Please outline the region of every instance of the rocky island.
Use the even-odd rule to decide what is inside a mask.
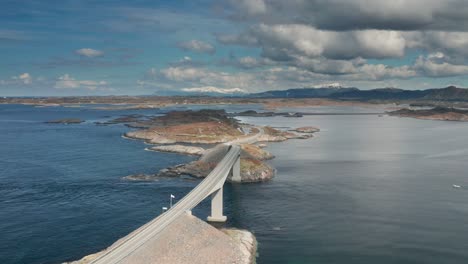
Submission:
[[[436,107],[431,109],[425,109],[415,110],[406,108],[390,112],[388,114],[393,116],[408,117],[420,119],[431,120],[454,121],[468,121],[468,110],[454,108],[444,107]]]
[[[147,143],[154,144],[193,143],[191,144],[211,144],[227,142],[237,138],[243,136],[238,123],[233,118],[229,118],[224,111],[214,110],[208,110],[190,111],[176,111],[170,112],[165,115],[151,118],[149,120],[130,123],[129,126],[134,127],[144,127],[145,129],[129,132],[124,135],[129,138],[145,140]]]
[[[223,110],[206,110],[190,111],[173,111],[161,116],[148,117],[138,116],[126,116],[109,121],[107,124],[118,123],[124,123],[128,126],[139,129],[125,133],[124,137],[134,139],[143,140],[149,144],[155,145],[146,149],[153,151],[170,152],[200,156],[199,160],[167,168],[153,174],[139,174],[127,176],[123,179],[132,180],[153,180],[159,177],[175,177],[186,175],[197,178],[204,178],[213,170],[228,150],[229,144],[235,143],[241,145],[241,182],[246,183],[267,181],[274,177],[276,170],[264,161],[274,158],[272,154],[262,148],[265,142],[279,142],[291,139],[306,139],[319,130],[309,127],[297,129],[297,133],[291,131],[283,131],[270,127],[257,127],[246,124],[242,124]],[[201,144],[209,146],[206,150]],[[263,142],[257,146],[257,142]]]

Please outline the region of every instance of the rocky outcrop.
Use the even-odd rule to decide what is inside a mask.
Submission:
[[[246,230],[243,230],[231,228],[229,229],[221,229],[221,232],[222,231],[232,238],[239,245],[241,256],[242,254],[244,261],[245,259],[245,263],[255,263],[256,254],[257,246],[257,242],[255,236],[250,232]]]
[[[234,115],[237,116],[243,116],[260,117],[272,117],[278,115],[278,113],[272,112],[258,112],[254,110],[249,110],[241,112],[240,112]]]
[[[241,157],[241,161],[240,165],[241,169],[241,182],[246,183],[263,182],[271,180],[275,175],[275,169],[274,169],[266,163],[256,159],[248,157]],[[228,177],[227,182],[232,180]]]
[[[156,146],[148,148],[147,149],[147,150],[163,152],[168,152],[184,154],[193,155],[202,155],[205,150],[204,148],[194,146],[176,145],[163,145],[159,146]]]
[[[135,174],[133,175],[129,175],[122,178],[122,179],[132,181],[154,181],[157,179],[157,175],[153,174]]]
[[[316,127],[308,126],[304,126],[306,127],[300,127],[293,130],[293,131],[301,133],[315,133],[320,131],[320,129]]]
[[[85,122],[84,120],[76,118],[67,118],[65,119],[60,119],[47,121],[44,123],[55,124],[77,124]]]
[[[95,124],[100,125],[105,125],[122,124],[126,124],[130,126],[132,126],[133,123],[141,122],[151,117],[148,117],[143,115],[137,114],[132,114],[130,115],[126,115],[103,122],[95,122]]]
[[[247,153],[254,158],[260,160],[267,160],[272,159],[275,157],[271,153],[263,149],[256,145],[248,144],[242,144],[241,147],[243,151]]]
[[[261,135],[258,139],[258,141],[263,142],[280,142],[285,141],[289,139],[306,139],[312,137],[312,135],[306,134],[299,134],[293,133],[289,131],[283,131],[270,127],[266,126],[268,127],[264,127],[264,134]]]
[[[278,135],[271,135],[265,134],[258,137],[258,141],[263,142],[279,142],[286,141],[287,139],[286,137]]]
[[[302,134],[298,134],[289,132],[284,132],[284,134],[283,134],[286,139],[307,139],[313,137],[313,135],[309,133]]]
[[[124,136],[128,138],[144,140],[149,143],[154,144],[172,144],[176,143],[176,141],[168,138],[155,132],[147,130],[141,130],[137,131],[134,131],[125,133]]]
[[[160,263],[197,264],[250,264],[255,263],[256,249],[257,243],[253,234],[246,230],[230,229],[219,230],[194,216],[187,214],[183,214],[171,223],[160,233],[156,236],[152,237],[143,245],[124,258],[120,263],[137,264]],[[87,256],[78,261],[70,262],[74,264],[86,264],[90,263],[98,257],[107,252],[107,249],[103,251]],[[110,249],[122,241],[119,239]]]

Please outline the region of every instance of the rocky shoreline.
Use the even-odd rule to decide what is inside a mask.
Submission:
[[[440,107],[436,107],[431,109],[423,109],[415,110],[406,108],[390,112],[387,113],[392,116],[407,117],[420,119],[427,120],[452,121],[464,121],[464,122],[468,121],[468,110],[460,109],[456,108]]]
[[[176,153],[180,154],[193,155],[201,156],[205,151],[205,149],[201,147],[192,146],[178,145],[159,145],[161,146],[156,146],[148,148],[144,150],[163,152]]]

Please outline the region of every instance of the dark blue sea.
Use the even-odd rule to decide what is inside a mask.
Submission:
[[[305,116],[301,118],[241,118],[245,122],[281,127],[318,126],[323,130],[313,139],[269,144],[268,150],[277,156],[271,163],[278,171],[277,176],[269,183],[225,186],[225,202],[228,225],[248,229],[254,232],[259,242],[258,263],[456,263],[468,263],[468,123],[431,121],[373,115],[369,116]],[[118,111],[95,110],[92,105],[76,108],[14,105],[0,105],[0,263],[58,263],[79,258],[107,247],[115,241],[160,214],[162,206],[168,206],[170,193],[180,198],[199,182],[188,178],[167,179],[151,182],[132,182],[121,180],[123,176],[139,173],[153,173],[163,168],[192,160],[190,156],[145,151],[144,142],[125,139],[120,136],[131,129],[122,125],[96,126],[94,122],[107,120],[127,114],[161,114],[179,107],[156,110]],[[368,109],[323,107],[304,109],[313,112],[376,112]],[[70,125],[45,124],[44,121],[60,118],[82,118],[86,123]],[[194,212],[203,219],[208,213],[209,203],[204,202]],[[258,106],[220,106],[215,107],[232,111],[260,108]]]

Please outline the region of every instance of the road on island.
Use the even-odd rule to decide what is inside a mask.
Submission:
[[[246,137],[240,138],[235,139],[224,144],[232,145],[237,144],[251,144],[257,142],[260,137],[260,136],[264,135],[264,131],[263,127],[257,126],[252,127],[255,128],[259,131],[259,132],[254,135]]]

